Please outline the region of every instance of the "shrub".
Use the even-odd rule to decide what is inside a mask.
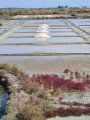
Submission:
[[[22,108],[17,116],[17,119],[20,120],[45,120],[45,118],[43,116],[43,111],[39,108],[37,106],[29,105],[25,105],[27,106],[23,106],[23,108]]]
[[[26,92],[31,94],[37,92],[39,90],[39,86],[38,83],[34,82],[30,82],[29,80],[25,81],[23,79],[22,84],[23,88]]]
[[[46,88],[51,89],[52,85],[55,91],[56,90],[60,88],[63,90],[69,90],[67,91],[76,90],[84,91],[86,88],[86,86],[89,86],[90,82],[90,80],[84,79],[82,79],[82,82],[80,82],[72,81],[71,77],[70,79],[65,79],[64,77],[60,77],[56,75],[35,75],[37,76],[33,76],[35,77],[31,79],[35,79],[33,80],[35,81],[42,85],[43,83],[44,88]]]
[[[69,69],[65,69],[64,72],[64,73],[68,73],[70,70]]]
[[[14,65],[15,66],[11,66],[7,64],[0,64],[0,76],[1,76],[8,73],[12,74],[16,76],[18,76],[18,75],[20,71],[21,70],[17,69],[18,68]]]
[[[48,99],[46,92],[43,90],[38,90],[35,94],[38,98],[46,100]]]
[[[15,98],[14,99],[17,104],[17,108],[18,110],[22,108],[22,106],[28,104],[28,103],[30,99],[28,98],[30,98],[28,94],[24,91],[19,91],[21,92],[16,92],[15,94]]]

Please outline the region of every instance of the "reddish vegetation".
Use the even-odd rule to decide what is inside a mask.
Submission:
[[[70,75],[69,79],[65,79],[65,77],[63,74],[60,78],[59,76],[55,74],[51,75],[45,74],[47,75],[34,75],[30,78],[28,75],[23,72],[20,72],[18,76],[22,83],[23,88],[26,92],[31,94],[36,92],[40,90],[40,86],[43,85],[44,88],[48,88],[49,89],[53,88],[55,90],[61,89],[61,90],[65,91],[69,90],[67,91],[78,90],[83,91],[87,89],[87,88],[90,89],[90,77],[89,75],[85,75],[85,73],[83,73],[82,77],[81,74],[76,71],[77,72],[74,73],[71,71],[67,69],[64,72],[64,73],[69,74],[70,74]],[[62,117],[69,116],[81,116],[82,114],[89,115],[90,115],[90,104],[86,104],[75,102],[69,103],[71,102],[61,102],[61,104],[65,105],[76,106],[78,107],[61,108],[60,108],[53,110],[44,112],[44,116],[47,118],[58,116]],[[73,75],[74,74],[75,74],[75,78],[78,79],[82,79],[81,82],[79,80],[78,82],[73,80]],[[33,101],[33,99],[34,98],[30,97],[30,101]],[[80,108],[78,106],[82,106],[87,108]],[[61,99],[63,98],[59,97],[60,100],[63,100]]]
[[[69,69],[65,69],[64,72],[64,73],[68,73],[70,70]]]
[[[44,115],[46,118],[54,117],[58,116],[62,117],[69,116],[81,116],[82,114],[89,115],[90,115],[90,108],[86,108],[84,109],[80,108],[76,108],[70,107],[72,108],[65,108],[67,109],[63,108],[59,108],[55,110],[46,112]]]
[[[73,106],[79,106],[90,107],[90,103],[86,104],[77,102],[61,102],[62,105],[66,105]]]
[[[37,86],[39,85],[42,85],[43,83],[44,88],[48,88],[49,89],[53,88],[54,90],[63,89],[61,90],[65,91],[69,90],[67,91],[78,90],[83,91],[87,89],[90,89],[90,76],[87,74],[86,76],[84,72],[82,76],[81,75],[78,71],[77,73],[77,71],[74,73],[71,71],[67,69],[63,72],[70,74],[69,75],[69,78],[67,79],[66,80],[65,75],[62,75],[60,78],[59,76],[55,74],[49,75],[48,74],[44,75],[45,74],[37,75],[33,75],[30,79],[28,75],[23,72],[20,72],[18,76],[20,80],[21,78],[22,82],[22,83],[24,87],[29,87],[29,85],[34,83],[35,84],[36,82]],[[73,73],[75,78],[76,78],[76,81],[73,80]],[[79,80],[78,82],[77,80],[78,78]],[[81,78],[81,82],[80,80]]]
[[[31,120],[31,119],[35,120],[39,120],[43,119],[44,120],[47,118],[58,116],[62,117],[69,116],[80,116],[84,114],[86,115],[90,115],[90,103],[86,104],[76,102],[62,102],[63,96],[64,98],[63,94],[60,96],[59,97],[58,94],[60,95],[60,91],[61,92],[63,93],[64,91],[68,93],[74,93],[68,91],[80,91],[89,90],[90,88],[90,77],[87,73],[87,75],[84,73],[82,74],[76,71],[75,73],[71,71],[68,69],[65,70],[63,75],[61,77],[55,74],[51,75],[33,75],[30,79],[29,75],[21,71],[19,71],[15,65],[12,67],[8,65],[4,64],[6,65],[0,65],[0,69],[3,71],[0,73],[1,76],[7,73],[9,73],[13,74],[18,77],[19,80],[21,80],[21,88],[14,93],[15,100],[17,104],[16,104],[18,112],[17,114],[18,118],[18,120]],[[53,103],[53,101],[55,105],[58,102],[53,100],[56,100],[53,98],[57,97],[58,96],[59,99],[60,104],[67,105],[71,106],[67,108],[62,108],[54,109],[56,108],[51,106]],[[51,101],[50,100],[47,95],[47,92],[50,92],[51,92],[51,95]],[[67,77],[64,75],[68,75],[68,79],[64,78]],[[46,93],[46,89],[43,89],[43,88],[48,88],[48,89]],[[53,95],[55,95],[55,91],[57,95],[56,96]],[[77,106],[82,106],[81,108]],[[51,90],[53,89],[54,90],[53,92]],[[77,107],[72,107],[72,106],[76,106]],[[84,92],[80,93],[83,94],[83,93]],[[50,102],[52,103],[50,105]],[[42,86],[42,89],[41,88]]]
[[[79,72],[75,72],[75,76],[76,78],[80,78],[83,80],[80,82],[73,81],[73,76],[69,76],[71,77],[69,79],[65,79],[65,78],[64,74],[62,77],[58,77],[60,76],[54,74],[52,75],[47,75],[49,74],[45,75],[41,74],[43,75],[33,75],[32,80],[33,80],[39,83],[39,84],[43,84],[45,88],[46,88],[50,89],[53,85],[54,90],[56,90],[60,88],[60,89],[65,90],[71,91],[72,90],[77,90],[84,91],[87,87],[90,88],[89,86],[90,84],[90,79],[89,81],[90,76],[88,75],[84,76],[83,74],[83,77],[79,75],[81,74],[77,73]]]

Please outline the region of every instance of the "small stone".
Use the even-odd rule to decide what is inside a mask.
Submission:
[[[15,88],[19,87],[19,84],[13,84],[12,87],[17,87]]]
[[[19,79],[15,78],[10,79],[15,82],[18,81],[18,80]]]

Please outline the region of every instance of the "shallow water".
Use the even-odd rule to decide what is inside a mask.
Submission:
[[[35,53],[33,52],[40,53],[44,52],[47,53],[90,53],[90,45],[85,44],[83,45],[54,45],[40,46],[29,46],[21,45],[23,46],[19,45],[15,46],[14,45],[10,45],[6,46],[4,45],[0,46],[0,54],[7,54],[12,53],[10,54],[17,53]]]
[[[49,36],[66,36],[71,35],[69,36],[78,35],[76,33],[72,32],[60,32],[62,33],[58,32],[59,33],[54,32],[56,33],[48,33]],[[9,36],[35,36],[37,34],[35,33],[14,33]]]
[[[67,31],[72,31],[72,30],[68,28],[64,28],[64,29],[60,27],[61,28],[54,28],[53,26],[53,29],[49,28],[48,27],[48,31],[53,32],[51,31],[59,32],[63,31],[64,33],[64,31],[69,32]],[[31,28],[25,28],[23,29],[24,28],[14,31],[16,32],[34,32],[38,31],[38,28],[33,29]]]
[[[56,33],[50,33],[47,35],[54,36],[66,36],[71,35],[69,36],[78,35],[76,33],[72,32],[63,32],[59,33],[60,32]]]
[[[35,36],[35,33],[14,33],[9,36]]]
[[[69,19],[71,22],[77,25],[89,25],[90,27],[90,22],[89,24],[90,19]],[[87,21],[88,21],[88,22],[87,23]]]
[[[40,53],[44,52],[47,53],[90,53],[90,45],[88,44],[80,44],[81,41],[81,43],[87,42],[81,37],[79,37],[78,38],[77,34],[70,29],[69,28],[62,20],[50,19],[47,20],[28,20],[18,31],[17,29],[15,34],[15,32],[9,36],[11,38],[7,38],[0,42],[1,43],[35,43],[35,45],[9,45],[5,46],[5,45],[0,46],[0,54],[3,54],[8,53],[6,54],[13,53],[35,53],[33,52]],[[42,40],[38,38],[34,38],[34,37],[37,33],[35,32],[39,31],[38,28],[40,24],[45,24],[49,25],[49,28],[46,30],[50,32],[45,35],[49,35],[51,37],[46,39],[42,38]],[[90,19],[68,19],[72,22],[76,24],[80,24],[85,23],[86,25],[89,24]],[[55,44],[60,43],[66,44],[64,45],[56,45]],[[19,24],[20,24],[20,21],[13,21],[15,22]],[[28,36],[30,36],[33,38],[28,38]],[[25,37],[26,35],[26,38],[24,38],[23,39],[23,35]],[[77,37],[73,37],[74,35],[77,36]],[[18,39],[21,35],[22,38],[19,38]],[[70,37],[65,37],[67,36],[72,36]],[[75,42],[79,43],[79,44],[75,45],[77,44]],[[89,26],[85,26],[83,27],[87,27]],[[78,28],[77,31],[78,29],[80,33],[80,31]],[[16,38],[12,38],[15,37],[17,37]],[[52,44],[54,45],[50,45],[51,44]],[[30,27],[31,26],[33,27]],[[35,27],[36,26],[38,27]],[[26,32],[28,33],[25,33]],[[71,44],[72,43],[74,44]]]
[[[6,113],[6,103],[8,96],[8,94],[6,93],[1,95],[0,96],[0,120]]]
[[[65,23],[60,20],[53,19],[55,20],[51,19],[46,19],[48,20],[30,20],[23,25],[23,26],[27,25],[30,25],[34,26],[42,24],[53,25],[65,25]]]
[[[75,21],[81,22],[85,22],[90,21],[90,19],[89,18],[85,19],[67,19],[74,22]]]
[[[79,37],[51,37],[45,40],[46,41],[41,41],[35,38],[7,38],[0,42],[3,43],[40,43],[38,42],[45,43],[68,43],[73,42],[71,43],[76,42],[85,42],[85,40],[83,38]]]
[[[31,29],[27,28],[21,28],[21,29],[14,31],[17,32],[36,32],[37,28],[34,29],[30,28]]]
[[[9,30],[7,29],[0,29],[0,35],[3,34]]]
[[[21,24],[21,22],[22,22],[24,21],[20,21],[16,20],[18,21],[14,20],[13,21],[9,21],[1,26],[0,27],[0,35],[1,35],[12,29],[17,26]]]

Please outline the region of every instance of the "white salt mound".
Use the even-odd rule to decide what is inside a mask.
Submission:
[[[38,27],[48,27],[46,28],[50,27],[46,24],[42,24]]]
[[[47,30],[49,26],[46,24],[41,24],[38,29],[43,30]]]
[[[40,30],[47,30],[49,28],[42,26],[41,26],[37,29]]]
[[[39,31],[36,32],[40,33],[48,33],[50,32],[46,30],[43,30]]]
[[[35,38],[49,38],[50,36],[44,33],[39,33],[35,35]]]
[[[45,41],[49,38],[37,38],[37,40],[41,41]]]
[[[46,34],[50,32],[48,31],[47,30],[49,26],[45,24],[41,24],[38,29],[40,31],[37,31],[37,33],[34,37],[41,41],[44,41],[50,37],[50,36]]]

